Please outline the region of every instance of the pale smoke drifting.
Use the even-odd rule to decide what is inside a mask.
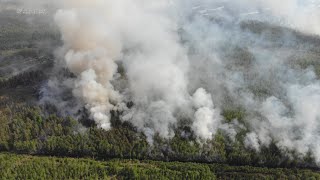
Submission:
[[[197,90],[193,96],[193,103],[196,109],[198,109],[195,113],[194,117],[194,121],[192,125],[192,127],[195,133],[199,136],[206,139],[211,139],[214,135],[218,128],[220,124],[221,119],[219,110],[214,109],[214,105],[213,104],[211,95],[207,93],[204,89],[201,88]]]
[[[271,1],[262,1],[262,5],[265,6],[270,7],[270,9],[275,16],[278,16],[284,19],[287,19],[288,23],[289,24],[293,27],[306,32],[308,33],[320,35],[320,13],[319,8],[320,2],[316,0],[306,0],[302,1],[296,0],[289,0],[279,1],[273,0]]]
[[[178,121],[177,117],[178,111],[192,111],[192,100],[187,89],[188,84],[187,75],[189,65],[185,50],[179,42],[176,22],[171,18],[168,10],[170,5],[165,1],[131,1],[127,0],[111,1],[82,1],[69,1],[63,4],[64,8],[56,13],[55,19],[61,31],[64,44],[63,50],[65,63],[69,70],[77,76],[77,80],[73,84],[73,96],[80,98],[98,125],[105,129],[110,129],[110,110],[120,107],[123,99],[133,101],[135,105],[132,109],[121,109],[126,112],[122,119],[131,122],[141,130],[151,135],[158,133],[163,137],[173,137],[175,127]],[[211,103],[196,105],[195,108],[200,108],[195,115],[197,120],[195,124],[196,133],[203,138],[210,138],[215,128],[214,118],[218,117],[219,113],[214,112],[212,101]],[[129,85],[129,89],[122,95],[116,91],[111,83],[115,76],[117,69],[116,60],[121,60],[125,67]],[[201,131],[202,122],[208,132],[204,134]],[[211,96],[205,94],[205,98],[210,102]],[[196,102],[199,95],[194,95],[193,100]],[[198,119],[205,116],[206,120]],[[202,91],[198,93],[206,93]]]
[[[320,161],[319,157],[320,149],[319,143],[320,143],[319,137],[320,115],[319,111],[320,105],[319,101],[320,99],[320,86],[319,81],[306,86],[298,85],[288,85],[287,93],[289,102],[292,106],[290,110],[280,99],[274,97],[270,97],[262,104],[261,109],[262,114],[267,118],[267,122],[260,125],[261,131],[257,131],[258,137],[271,137],[277,140],[277,145],[280,147],[285,147],[291,150],[297,150],[299,153],[306,154],[311,150],[314,154],[318,162]],[[270,139],[260,138],[261,143],[265,145],[270,145]],[[290,113],[291,111],[295,113]]]
[[[320,2],[311,4],[306,1],[264,1],[246,0],[234,2],[204,1],[195,0],[189,3],[180,2],[176,7],[181,7],[186,15],[181,18],[182,27],[184,31],[183,38],[192,51],[189,57],[191,68],[190,86],[194,88],[201,86],[205,87],[213,96],[214,104],[220,108],[231,106],[236,107],[241,106],[246,110],[247,116],[245,120],[248,130],[244,143],[246,147],[259,151],[262,146],[267,146],[275,142],[279,148],[286,152],[293,150],[299,153],[303,156],[310,152],[315,156],[317,162],[320,162],[319,136],[320,116],[319,110],[320,82],[311,68],[304,70],[293,68],[294,59],[300,46],[290,32],[285,33],[275,41],[282,42],[282,47],[269,44],[272,38],[269,34],[270,29],[260,35],[251,34],[238,27],[238,22],[249,20],[260,20],[269,22],[277,25],[291,27],[308,34],[320,34],[319,7]],[[237,132],[238,124],[233,125],[220,123],[218,127],[233,138]],[[261,97],[254,88],[262,88],[267,93]],[[232,53],[236,50],[243,53],[225,57],[225,54]],[[204,122],[201,132],[208,134]],[[205,121],[206,117],[202,116],[201,120]],[[305,49],[311,48],[309,44]],[[303,48],[299,53],[303,53]],[[197,127],[195,131],[201,128]]]
[[[242,7],[251,8],[257,10],[256,12],[262,13],[266,12],[268,16],[272,15],[274,20],[277,20],[281,22],[285,25],[292,27],[305,32],[319,35],[320,31],[320,13],[319,9],[320,1],[316,0],[269,0],[263,1],[265,0],[241,0],[234,3]]]
[[[114,31],[103,18],[104,13],[98,11],[94,12],[89,9],[79,7],[74,9],[59,10],[55,16],[55,20],[61,31],[62,37],[65,44],[63,48],[66,53],[64,58],[67,68],[78,77],[74,84],[74,88],[73,92],[74,96],[80,98],[90,112],[93,119],[97,121],[98,125],[105,129],[110,129],[110,117],[109,112],[113,107],[112,102],[118,103],[122,97],[113,88],[110,82],[117,69],[117,66],[115,60],[121,56],[121,43],[120,39],[117,39],[117,33],[111,31]]]
[[[67,1],[60,3],[61,9],[56,13],[55,20],[61,31],[64,46],[59,51],[63,58],[61,64],[67,66],[69,70],[77,76],[77,80],[67,83],[73,90],[73,94],[89,111],[92,117],[101,128],[110,129],[110,110],[116,109],[123,112],[121,120],[130,122],[147,135],[149,142],[156,133],[163,137],[170,138],[174,136],[174,130],[181,119],[192,119],[191,128],[200,139],[211,139],[218,130],[222,130],[235,141],[237,132],[244,129],[248,132],[244,141],[245,146],[259,151],[262,146],[274,142],[283,150],[295,150],[303,155],[311,151],[320,163],[320,129],[320,82],[311,68],[303,70],[290,67],[290,58],[297,52],[281,47],[272,47],[267,34],[256,35],[240,28],[239,22],[247,20],[262,20],[278,25],[290,27],[305,33],[320,35],[320,18],[316,3],[304,2],[292,0],[279,1],[273,0],[265,1],[251,0],[229,1],[195,0],[191,1],[131,0],[83,0],[81,1]],[[221,110],[230,106],[243,107],[248,114],[244,121],[248,127],[244,127],[243,123],[235,119],[230,123],[226,123],[221,116]],[[242,54],[231,57],[224,54],[232,53],[235,49],[246,54],[247,62],[239,62]],[[295,38],[289,33],[277,40],[296,45]],[[117,73],[117,61],[121,62],[125,70],[125,77],[120,77]],[[256,94],[256,86],[268,92],[261,96]],[[131,100],[134,105],[131,109],[123,105]],[[124,85],[117,85],[123,81]]]

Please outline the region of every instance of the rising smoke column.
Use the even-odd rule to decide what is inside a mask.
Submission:
[[[101,7],[111,7],[102,1],[66,1],[64,9],[58,11],[55,16],[55,20],[60,29],[64,43],[64,46],[61,51],[66,53],[64,55],[65,64],[71,72],[75,74],[78,78],[73,83],[73,92],[74,96],[80,98],[90,113],[92,117],[96,121],[98,125],[105,129],[110,129],[110,118],[109,111],[120,101],[121,97],[117,91],[116,92],[110,82],[112,80],[117,68],[115,61],[121,56],[121,51],[122,45],[117,30],[112,28],[111,21],[107,19],[110,8],[106,9],[101,9]]]
[[[311,151],[320,163],[319,132],[319,98],[320,90],[319,81],[312,68],[303,70],[290,67],[290,57],[295,55],[296,51],[288,50],[285,43],[298,47],[296,39],[289,33],[277,38],[282,45],[274,47],[267,32],[257,35],[241,28],[241,22],[249,20],[265,21],[280,26],[286,26],[308,34],[319,34],[318,13],[310,4],[303,4],[299,1],[260,1],[256,0],[226,1],[211,1],[207,0],[179,1],[141,0],[132,1],[128,0],[107,1],[97,0],[82,0],[61,2],[61,9],[56,14],[55,19],[62,33],[64,45],[59,52],[63,58],[63,64],[78,77],[67,84],[73,89],[73,94],[89,111],[92,117],[101,128],[110,129],[110,110],[117,109],[123,112],[121,120],[130,122],[147,135],[150,143],[155,132],[166,138],[174,137],[174,129],[182,118],[191,119],[191,128],[200,139],[211,139],[219,128],[234,139],[239,127],[248,131],[244,141],[245,146],[259,151],[262,146],[267,146],[274,142],[283,150],[294,150],[304,155]],[[224,123],[220,109],[240,106],[246,110],[247,116],[244,123],[234,119],[231,123]],[[117,87],[112,83],[117,80],[117,61],[122,62],[126,76],[126,85]],[[132,108],[126,108],[123,104],[132,101],[134,105]],[[242,54],[245,54],[246,62],[240,62]],[[230,56],[235,51],[241,53]]]
[[[297,37],[287,29],[278,31],[277,26],[291,27],[296,31],[308,34],[319,34],[319,17],[317,9],[310,4],[299,1],[256,1],[252,0],[222,3],[217,1],[202,1],[196,0],[189,4],[181,3],[187,18],[182,19],[183,37],[191,50],[189,58],[191,66],[196,67],[191,70],[192,78],[190,83],[193,88],[203,86],[213,95],[215,104],[221,109],[240,106],[246,110],[247,116],[244,121],[248,132],[244,140],[246,147],[259,151],[262,146],[268,146],[273,142],[286,153],[293,150],[303,156],[310,152],[314,155],[319,164],[319,130],[320,120],[318,95],[320,95],[319,84],[319,79],[315,74],[312,66],[306,69],[302,69],[293,67],[295,56],[306,51],[311,54],[314,45],[310,44],[302,48],[303,40],[297,41]],[[242,22],[253,21],[265,21],[266,23],[249,24],[251,32],[244,28]],[[226,124],[221,124],[219,128],[233,134],[233,129],[222,129]],[[261,33],[252,33],[260,26],[267,29],[261,29]],[[268,28],[265,24],[275,24]],[[280,36],[272,36],[280,32]]]
[[[195,132],[202,138],[211,138],[216,128],[214,122],[219,120],[213,120],[219,115],[214,110],[210,95],[200,88],[192,98],[188,91],[188,80],[187,75],[189,67],[189,62],[184,48],[179,41],[178,28],[170,10],[173,6],[167,1],[145,1],[141,0],[133,1],[126,0],[112,1],[94,1],[84,0],[82,1],[68,1],[62,4],[63,8],[56,13],[55,20],[61,31],[64,45],[60,51],[68,69],[78,77],[72,84],[74,96],[81,100],[99,126],[105,129],[110,129],[110,110],[121,107],[124,112],[122,120],[131,122],[140,130],[145,132],[151,138],[156,133],[163,137],[169,138],[174,136],[174,129],[178,122],[178,118],[196,118],[198,122],[194,123]],[[117,70],[116,61],[122,61],[126,72],[129,88],[119,92],[115,90],[111,82],[115,77]],[[123,104],[131,100],[135,104],[132,109],[125,108]],[[205,100],[212,103],[201,103],[195,98],[204,98],[210,98]],[[203,134],[202,129],[206,129],[207,133]],[[199,119],[203,117],[207,119]]]

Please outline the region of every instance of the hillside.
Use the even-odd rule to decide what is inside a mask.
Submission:
[[[320,86],[320,36],[301,27],[279,23],[266,14],[253,12],[254,18],[237,17],[236,5],[215,3],[206,6],[219,7],[210,9],[183,2],[173,7],[181,14],[177,15],[171,12],[171,5],[163,13],[160,5],[159,12],[144,4],[127,5],[110,2],[115,7],[122,7],[117,13],[104,4],[89,3],[85,0],[79,4],[64,4],[64,10],[56,11],[55,7],[36,5],[32,3],[0,1],[0,152],[0,179],[178,179],[320,179],[319,168]],[[20,6],[32,7],[29,14],[19,10]],[[45,13],[37,14],[35,10],[45,8]],[[133,15],[128,17],[123,9]],[[168,19],[168,14],[176,17]],[[270,13],[268,9],[261,12]],[[200,0],[194,2],[205,3]]]

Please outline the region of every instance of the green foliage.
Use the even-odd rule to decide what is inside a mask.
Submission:
[[[225,109],[222,113],[223,116],[227,122],[230,122],[234,120],[239,120],[237,121],[243,122],[244,119],[246,115],[245,110],[244,110],[240,108],[236,108],[234,109]]]
[[[43,72],[41,71],[32,71],[28,72],[22,73],[9,79],[3,80],[0,81],[0,88],[15,88],[19,86],[28,86],[33,85],[44,80],[45,76]]]
[[[59,32],[55,26],[51,25],[49,20],[44,17],[40,16],[36,16],[32,18],[34,23],[28,23],[28,18],[31,17],[17,15],[16,12],[12,12],[0,11],[0,19],[1,23],[0,30],[0,50],[21,49],[19,48],[34,46],[36,43],[36,41],[44,40],[59,41],[60,37]]]
[[[9,150],[9,138],[10,140],[9,133],[9,121],[5,118],[7,117],[5,113],[0,111],[0,151],[5,151]]]
[[[150,161],[128,160],[119,160],[117,159],[105,161],[96,161],[88,159],[59,158],[53,157],[40,157],[2,153],[0,156],[0,169],[1,179],[87,179],[122,179],[126,180],[145,179],[179,179],[202,180],[227,179],[320,179],[320,173],[311,170],[283,169],[279,168],[275,169],[244,166],[231,166],[219,164],[204,164],[192,163],[170,162]]]
[[[111,122],[114,129],[107,131],[96,127],[94,122],[86,117],[77,121],[69,117],[61,117],[56,115],[54,110],[42,109],[14,103],[8,103],[0,94],[0,151],[24,154],[69,157],[88,157],[101,160],[107,160],[111,158],[189,162],[208,163],[221,163],[235,165],[246,165],[272,167],[316,167],[311,153],[303,157],[297,155],[293,158],[287,156],[285,150],[278,149],[274,142],[268,147],[263,147],[260,152],[246,149],[242,143],[247,130],[244,128],[238,132],[235,140],[230,140],[219,131],[212,140],[201,141],[195,137],[191,129],[187,127],[177,127],[175,136],[170,139],[164,139],[155,134],[152,145],[148,144],[146,136],[138,131],[129,123],[120,121],[118,112],[112,112]],[[220,179],[319,179],[319,175],[311,171],[298,171],[283,169],[275,169],[244,167],[233,167],[224,165],[185,163],[172,163],[148,161],[123,161],[99,162],[82,159],[40,158],[28,156],[18,156],[10,154],[1,154],[0,159],[0,169],[1,179],[121,179],[215,179],[214,173]],[[33,19],[40,22],[29,24],[22,16],[11,18],[4,13],[0,12],[0,19],[5,25],[0,27],[0,55],[4,57],[0,63],[0,93],[11,98],[23,98],[26,94],[35,97],[38,93],[38,87],[46,78],[46,71],[51,65],[48,59],[52,58],[52,47],[60,43],[60,35],[56,28],[47,24],[47,19]],[[227,45],[220,51],[225,53],[222,58],[228,59],[227,70],[245,71],[253,66],[255,62],[255,58],[248,48]],[[265,34],[272,41],[277,41],[284,34],[281,28],[263,23],[250,21],[241,23],[241,29],[258,34]],[[319,51],[315,52],[308,51],[300,57],[295,57],[293,67],[305,69],[312,66],[319,77],[320,73]],[[247,86],[257,98],[262,98],[270,95],[272,84],[268,80],[256,82]],[[225,108],[222,114],[228,123],[236,119],[241,124],[246,125],[245,118],[247,114],[243,108]],[[19,69],[20,74],[13,76],[9,69],[13,69],[17,67],[5,68],[15,64],[19,67],[22,63],[25,68]],[[296,32],[292,32],[300,42],[314,41]],[[119,63],[119,72],[125,80],[125,71],[123,65]],[[66,70],[60,73],[67,77],[75,78],[74,74]],[[226,94],[226,107],[232,107],[233,103]],[[51,43],[46,47],[38,47],[40,41]],[[244,73],[244,78],[252,78],[252,74]],[[23,102],[30,102],[28,96]],[[131,101],[127,107],[134,106]]]
[[[263,147],[260,152],[246,149],[242,143],[242,132],[237,136],[235,142],[227,138],[222,132],[218,132],[212,140],[202,141],[197,140],[190,128],[183,127],[177,129],[176,134],[172,139],[164,139],[156,135],[153,140],[152,146],[148,144],[146,136],[142,133],[138,132],[127,123],[123,123],[116,119],[111,120],[118,126],[108,131],[95,127],[84,128],[79,122],[69,117],[64,118],[53,115],[43,115],[41,108],[12,105],[2,109],[0,112],[0,150],[18,153],[29,154],[49,155],[67,157],[90,157],[103,160],[112,158],[145,159],[188,162],[215,163],[228,163],[234,165],[245,165],[275,167],[314,167],[315,163],[310,154],[302,159],[300,154],[293,158],[289,157],[273,143],[270,147]],[[242,119],[244,115],[243,111],[225,111],[225,116],[231,119]]]
[[[0,154],[0,169],[1,179],[78,179],[109,179],[113,178],[118,179],[126,179],[130,180],[141,179],[185,179],[196,180],[200,179],[211,180],[216,179],[215,175],[211,172],[209,167],[205,165],[189,163],[169,163],[150,161],[141,161],[133,160],[129,161],[123,160],[114,160],[105,162],[95,161],[87,159],[56,158],[24,156],[19,155],[19,156],[11,154]]]

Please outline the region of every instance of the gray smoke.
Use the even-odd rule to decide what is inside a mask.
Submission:
[[[306,43],[308,35],[320,35],[320,16],[318,9],[320,2],[291,0],[280,1],[272,0],[265,1],[253,0],[228,1],[210,0],[193,0],[189,1],[177,0],[170,1],[162,0],[92,0],[71,0],[57,3],[60,8],[55,15],[55,21],[60,29],[64,45],[57,51],[58,57],[57,66],[67,67],[72,73],[76,75],[76,79],[69,79],[59,84],[72,89],[73,96],[77,99],[75,108],[85,106],[98,125],[107,130],[111,128],[110,119],[110,110],[122,110],[121,120],[130,122],[147,135],[151,144],[154,133],[169,139],[174,136],[174,130],[182,119],[191,119],[190,125],[200,141],[213,138],[218,130],[225,132],[236,142],[235,135],[242,130],[247,130],[244,143],[247,147],[259,151],[262,146],[267,146],[274,141],[282,150],[294,150],[303,155],[311,151],[320,163],[319,129],[320,123],[320,82],[312,65],[303,68],[297,61],[307,58],[317,59],[316,43]],[[222,111],[240,107],[247,113],[244,120],[235,119],[228,123],[222,116]],[[58,83],[52,79],[50,88],[53,93]],[[119,63],[125,70],[124,74],[117,72]],[[132,101],[134,105],[129,109],[125,104]],[[65,108],[68,104],[58,105]],[[315,42],[318,37],[314,36]]]
[[[286,26],[307,34],[319,34],[319,16],[316,2],[280,1],[245,1],[229,2],[195,1],[191,4],[181,3],[188,15],[182,21],[182,25],[185,32],[183,37],[191,49],[189,57],[193,76],[190,81],[191,87],[204,86],[214,97],[214,104],[223,109],[240,106],[246,110],[247,116],[244,123],[247,124],[248,132],[243,143],[248,147],[258,151],[262,145],[268,146],[273,141],[283,150],[294,150],[304,155],[311,151],[319,163],[319,128],[320,122],[319,103],[318,99],[320,94],[319,87],[319,81],[312,65],[304,70],[296,66],[296,59],[302,60],[306,59],[319,58],[319,56],[313,57],[307,53],[316,54],[316,45],[305,45],[303,41],[300,42],[294,31],[283,32],[276,29],[277,26]],[[273,24],[273,28],[263,30],[265,26],[254,22],[258,20]],[[225,123],[218,127],[234,135],[235,128],[224,129]],[[298,58],[297,51],[304,56]],[[261,33],[258,30],[262,27]],[[188,9],[193,9],[192,13]],[[210,12],[210,9],[216,10]]]

